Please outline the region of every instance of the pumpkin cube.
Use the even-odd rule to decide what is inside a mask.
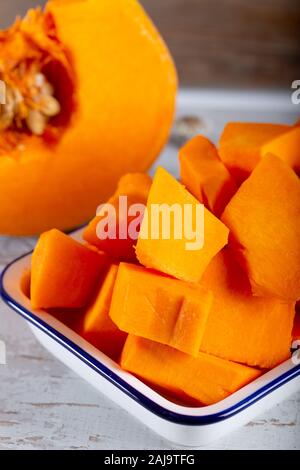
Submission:
[[[146,267],[155,269],[182,280],[193,282],[199,281],[204,271],[212,258],[227,244],[229,231],[227,227],[208,210],[163,168],[159,167],[156,172],[149,194],[147,205],[147,210],[144,217],[136,248],[137,257],[140,263]]]
[[[213,301],[202,340],[200,350],[227,359],[257,367],[269,369],[290,358],[291,334],[295,312],[294,302],[284,302],[280,299],[264,297],[256,297],[252,295],[251,288],[248,278],[229,250],[225,248],[211,262],[204,274],[201,283],[206,289],[210,289],[213,294]]]
[[[123,331],[159,342],[168,345],[197,357],[212,302],[212,294],[196,284],[191,284],[171,278],[135,265],[121,263],[119,268],[112,299],[110,311],[110,316],[114,323]]]
[[[32,256],[30,294],[31,292],[31,301],[33,308],[80,308],[85,306],[90,300],[103,274],[108,266],[108,260],[107,255],[89,249],[70,237],[55,229],[41,234]]]
[[[134,222],[138,216],[142,221],[143,212],[138,215],[130,215],[130,207],[134,204],[146,205],[149,190],[151,186],[151,178],[147,174],[141,173],[131,173],[123,176],[120,180],[116,191],[108,202],[115,211],[115,214],[108,213],[103,215],[96,216],[89,224],[85,230],[83,236],[88,243],[109,254],[112,258],[125,261],[136,261],[136,257],[134,245],[136,244],[136,239],[131,238],[129,231],[130,224]],[[98,225],[102,220],[105,238],[98,237]],[[120,202],[120,196],[127,196],[126,207],[122,208]],[[120,236],[120,226],[125,233]],[[136,231],[138,233],[138,226]]]
[[[246,181],[241,186],[229,203],[224,212],[222,219],[231,231],[231,246],[249,275],[253,293],[257,295],[279,297],[285,300],[294,301],[300,298],[300,181],[294,171],[278,157],[269,154],[263,158]]]
[[[238,122],[229,122],[225,127],[221,136],[219,144],[219,154],[221,159],[239,184],[246,179],[261,159],[263,146],[267,144],[277,137],[290,130],[291,126],[275,124]]]
[[[189,191],[213,213],[217,216],[221,215],[225,207],[235,192],[237,188],[233,178],[219,157],[216,147],[204,136],[199,135],[192,139],[186,144],[182,148],[179,153],[181,181]]]
[[[269,142],[262,146],[262,152],[263,155],[270,153],[275,155],[279,157],[292,167],[296,173],[300,173],[300,126],[295,126],[289,131],[281,134]]]
[[[121,357],[121,366],[126,370],[136,375],[147,382],[182,400],[192,399],[203,405],[210,405],[223,399],[261,375],[261,371],[247,366],[232,362],[200,352],[197,357],[190,356],[182,352],[165,345],[131,335],[128,335]]]

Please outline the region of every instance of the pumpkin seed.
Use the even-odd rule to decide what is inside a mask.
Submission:
[[[42,135],[50,118],[59,114],[61,110],[60,102],[53,96],[54,92],[54,87],[48,81],[44,74],[40,72],[28,77],[27,78],[27,85],[25,88],[26,92],[21,93],[19,89],[6,85],[6,103],[0,106],[0,131],[8,129],[14,125],[21,130],[26,125],[29,130],[35,135]]]
[[[49,117],[53,117],[59,114],[61,108],[59,102],[53,96],[47,95],[42,98],[41,103],[40,112],[42,112],[45,116]]]
[[[28,115],[26,119],[26,123],[29,130],[35,135],[39,136],[43,134],[47,125],[47,119],[40,111],[32,109],[30,109],[28,113]]]

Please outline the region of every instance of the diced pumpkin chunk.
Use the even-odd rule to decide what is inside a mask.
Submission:
[[[144,217],[136,249],[137,257],[141,264],[149,268],[153,268],[182,280],[189,281],[199,281],[210,260],[227,244],[229,231],[226,226],[204,207],[204,218],[197,216],[203,214],[197,209],[202,209],[197,199],[193,196],[163,168],[159,167],[156,172],[147,202],[147,211]],[[186,208],[190,209],[189,216],[186,216]],[[161,208],[159,221],[156,216]],[[156,233],[153,237],[153,228]],[[169,232],[166,228],[170,228]]]
[[[83,237],[88,243],[109,254],[112,258],[129,261],[136,261],[136,256],[134,246],[137,239],[132,239],[129,235],[128,230],[130,223],[134,221],[137,216],[129,214],[130,206],[134,204],[142,204],[146,205],[149,190],[151,186],[151,178],[147,174],[141,173],[125,174],[120,180],[116,191],[112,197],[107,202],[115,208],[116,214],[116,219],[109,220],[110,215],[96,216],[89,224],[85,230]],[[98,236],[97,231],[98,224],[104,219],[109,221],[105,230],[107,234],[107,238],[102,238]],[[126,208],[120,210],[120,196],[127,196]],[[125,236],[120,235],[119,230],[122,225],[125,231]],[[141,213],[141,221],[143,213]]]
[[[121,366],[126,370],[134,374],[153,385],[163,389],[180,399],[186,397],[196,400],[201,404],[208,405],[215,403],[225,398],[262,374],[259,370],[243,365],[222,359],[200,352],[196,358],[164,345],[132,335],[128,335],[121,357]]]
[[[262,148],[262,155],[266,154],[271,153],[279,157],[283,160],[292,168],[298,173],[300,172],[300,127],[295,125],[291,130],[280,135],[266,144]]]
[[[300,298],[300,181],[294,171],[284,162],[276,156],[270,155],[264,157],[247,180],[243,183],[224,211],[222,219],[226,225],[230,228],[232,236],[232,246],[242,263],[248,271],[254,294],[277,296],[286,300],[294,301]]]
[[[118,265],[112,264],[109,269],[103,283],[101,283],[99,289],[84,314],[83,329],[82,333],[85,338],[95,346],[110,357],[116,359],[119,357],[125,342],[127,334],[120,330],[111,319],[109,316],[109,312],[113,290],[118,270]]]
[[[125,195],[133,195],[139,200],[143,202],[147,201],[148,194],[152,183],[151,177],[146,173],[127,173],[120,178],[117,188],[114,194],[110,200],[114,200],[116,196]]]
[[[272,368],[290,357],[291,335],[294,316],[294,303],[286,303],[278,299],[259,297],[252,296],[250,284],[246,275],[229,250],[225,249],[214,258],[208,267],[202,278],[202,286],[213,291],[213,304],[207,322],[203,338],[201,343],[200,350],[227,359],[262,368]]]
[[[239,184],[246,179],[261,159],[263,146],[284,133],[290,130],[291,126],[275,124],[236,122],[229,122],[225,127],[221,136],[219,146],[219,156]]]
[[[33,308],[56,308],[60,307],[71,308],[80,308],[85,306],[90,299],[108,265],[108,259],[106,255],[102,253],[98,253],[89,249],[70,237],[55,229],[53,229],[41,235],[33,253],[31,271],[31,300]]]
[[[204,136],[199,135],[189,141],[179,152],[181,181],[191,193],[213,213],[219,217],[235,192],[237,188],[233,178],[219,157],[216,147]]]
[[[123,331],[168,345],[197,357],[212,302],[212,294],[196,284],[192,284],[171,278],[135,265],[121,263],[119,268],[111,303],[110,316],[114,323]]]

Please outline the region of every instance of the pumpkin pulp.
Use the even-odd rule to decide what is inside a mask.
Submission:
[[[0,155],[12,151],[16,147],[22,147],[22,140],[29,135],[41,136],[46,140],[54,142],[59,138],[71,116],[74,107],[73,98],[74,81],[72,68],[66,52],[57,38],[54,24],[49,15],[38,9],[29,11],[25,21],[17,19],[14,25],[9,29],[0,33],[0,45],[3,52],[0,59],[0,79],[4,84],[5,96],[4,103],[0,105]]]

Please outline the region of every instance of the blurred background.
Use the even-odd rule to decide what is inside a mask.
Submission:
[[[154,0],[140,0],[160,30],[175,58],[182,86],[204,87],[241,88],[290,89],[292,81],[300,78],[300,0]],[[46,3],[42,0],[0,0],[0,28],[9,26],[17,14],[24,14],[27,8]]]

